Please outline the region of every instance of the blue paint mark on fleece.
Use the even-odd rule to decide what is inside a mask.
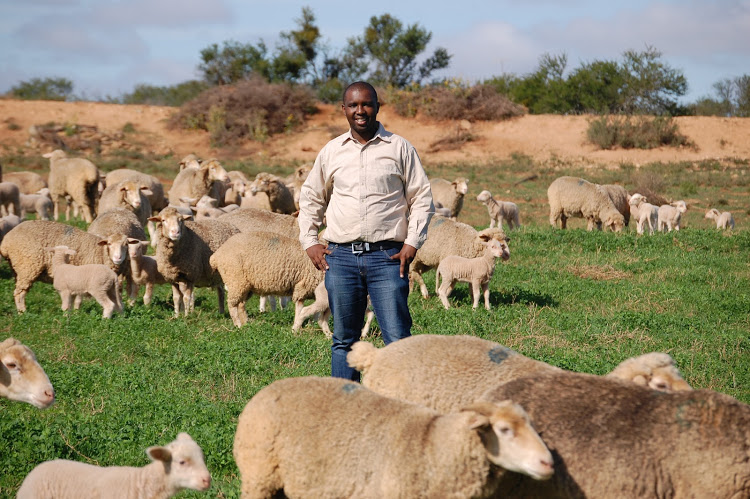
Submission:
[[[360,385],[356,383],[348,383],[344,385],[343,384],[342,390],[346,393],[350,393],[352,392],[360,389]]]
[[[488,353],[490,360],[495,363],[499,364],[515,353],[514,351],[504,346],[498,346],[492,348]]]

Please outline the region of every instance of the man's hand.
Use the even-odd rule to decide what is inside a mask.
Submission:
[[[391,257],[391,259],[400,259],[400,277],[403,278],[404,276],[405,269],[407,269],[412,260],[413,260],[417,250],[416,248],[408,244],[404,244],[401,250],[396,254]]]
[[[307,254],[316,268],[319,270],[324,271],[330,269],[325,258],[325,255],[331,254],[331,251],[321,244],[317,244],[312,246],[311,246],[306,249]]]

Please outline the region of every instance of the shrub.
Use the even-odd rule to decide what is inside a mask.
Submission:
[[[587,133],[588,140],[595,145],[602,149],[611,149],[618,147],[625,149],[650,149],[662,146],[693,146],[692,142],[678,131],[678,126],[671,117],[661,116],[656,117],[609,115],[591,121]]]
[[[646,197],[647,201],[652,204],[658,206],[669,203],[664,196],[658,193],[665,191],[667,186],[664,178],[657,173],[641,171],[631,176],[631,182],[634,186],[630,193],[639,193]]]

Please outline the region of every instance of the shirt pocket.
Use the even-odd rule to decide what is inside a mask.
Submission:
[[[370,192],[386,194],[396,192],[403,189],[403,185],[401,171],[395,163],[389,161],[377,163],[367,168],[367,187]]]

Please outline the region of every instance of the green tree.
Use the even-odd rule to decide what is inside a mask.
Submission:
[[[140,84],[136,86],[132,93],[123,95],[120,101],[124,104],[138,104],[172,106],[178,107],[186,102],[193,99],[210,86],[204,81],[191,80],[171,86],[156,86],[145,84]]]
[[[298,81],[305,76],[314,76],[314,61],[318,55],[320,39],[320,30],[315,24],[315,17],[313,11],[308,7],[302,7],[302,18],[295,19],[299,29],[281,33],[281,38],[285,41],[277,50],[271,62],[271,79],[275,81]]]
[[[240,43],[236,41],[230,40],[224,42],[221,48],[215,43],[200,51],[202,63],[197,68],[202,72],[204,80],[212,85],[222,85],[234,83],[244,79],[255,73],[268,78],[270,74],[270,63],[266,58],[268,50],[262,41],[256,46]]]
[[[51,78],[34,78],[28,81],[22,81],[17,85],[11,88],[10,94],[19,99],[28,100],[43,100],[66,101],[72,94],[73,86],[73,82],[65,78]]]
[[[615,61],[595,61],[583,65],[572,72],[566,82],[568,93],[567,99],[570,105],[572,112],[580,114],[585,113],[592,113],[609,114],[619,112],[623,107],[623,99],[622,92],[625,82],[625,77],[619,64]]]
[[[567,54],[553,55],[546,53],[540,57],[537,69],[524,77],[512,88],[511,98],[516,102],[525,105],[533,114],[567,112],[570,108],[566,96],[567,91],[564,77],[564,73],[567,66]]]
[[[662,53],[649,45],[644,51],[640,52],[629,50],[623,54],[624,60],[622,66],[623,74],[625,79],[622,91],[623,97],[623,106],[622,111],[628,114],[653,114],[657,115],[668,114],[678,114],[679,107],[677,99],[685,94],[687,90],[687,81],[682,72],[661,61]]]

